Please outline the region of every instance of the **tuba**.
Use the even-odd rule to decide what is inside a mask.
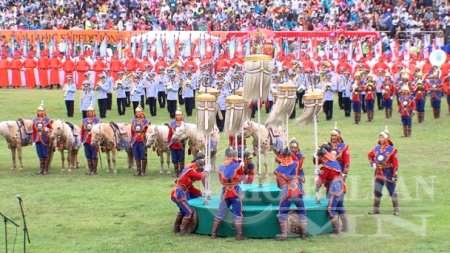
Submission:
[[[447,55],[444,50],[438,49],[433,51],[432,51],[429,57],[429,59],[430,63],[434,66],[438,66],[439,67],[445,63],[447,56]]]

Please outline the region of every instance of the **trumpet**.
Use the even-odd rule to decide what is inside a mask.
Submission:
[[[191,82],[188,78],[182,83],[181,88],[180,90],[179,88],[179,95],[182,95],[185,89],[190,88],[191,88]]]
[[[64,97],[66,97],[68,93],[68,86],[69,85],[65,84],[62,90],[63,90],[64,94]]]

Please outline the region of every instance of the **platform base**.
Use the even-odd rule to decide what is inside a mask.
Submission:
[[[277,215],[279,210],[279,190],[275,184],[266,184],[261,187],[254,185],[241,185],[245,195],[243,202],[243,231],[244,235],[250,238],[272,238],[280,233]],[[331,223],[327,212],[328,203],[328,199],[322,199],[321,203],[317,204],[313,196],[303,196],[308,219],[307,235],[318,235],[328,233],[332,231]],[[215,215],[218,209],[220,201],[220,196],[216,195],[211,198],[205,206],[202,198],[189,200],[189,204],[196,210],[198,217],[198,226],[194,233],[201,234],[210,235]],[[231,212],[229,211],[219,227],[218,236],[235,236],[234,222]],[[292,209],[296,208],[293,204]]]

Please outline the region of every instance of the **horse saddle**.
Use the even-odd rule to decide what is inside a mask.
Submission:
[[[78,136],[80,133],[78,129],[76,128],[75,127],[71,122],[63,122],[66,124],[70,127],[72,132],[74,136]]]
[[[125,124],[120,124],[120,125],[117,123],[113,121],[112,122],[111,120],[110,125],[115,132],[117,131],[120,135],[126,135],[127,133],[127,129],[125,128]]]
[[[269,127],[268,129],[269,131],[270,136],[271,134],[271,138],[276,138],[281,136],[279,135],[281,135],[279,130],[274,128]]]
[[[26,135],[31,135],[33,131],[32,125],[31,124],[28,128],[26,125],[23,119],[21,118],[20,117],[17,121],[19,129],[20,129],[22,133],[23,130]]]

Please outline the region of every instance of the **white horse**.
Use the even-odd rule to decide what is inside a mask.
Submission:
[[[79,148],[81,144],[80,136],[80,128],[77,126],[70,123],[65,122],[59,119],[52,123],[52,131],[50,136],[52,141],[54,142],[54,146],[60,151],[61,155],[62,167],[61,171],[65,171],[65,161],[64,150],[68,150],[68,155],[67,159],[68,163],[68,171],[79,168],[78,155]],[[72,130],[71,124],[74,128]]]
[[[261,153],[263,160],[264,172],[266,177],[268,177],[268,155],[269,151],[274,151],[275,154],[277,154],[283,146],[285,137],[282,127],[279,127],[273,131],[277,133],[271,138],[270,129],[265,126],[261,124],[256,123],[249,120],[243,122],[244,138],[253,137],[253,142],[252,140],[253,147],[253,151],[256,156],[258,156],[258,139],[260,138],[261,149]]]
[[[94,125],[91,130],[92,137],[91,142],[92,145],[97,145],[101,146],[101,150],[107,154],[107,161],[108,165],[107,172],[110,173],[111,171],[111,157],[112,159],[113,166],[112,170],[115,175],[117,173],[116,160],[116,156],[118,148],[120,141],[131,143],[131,125],[124,123],[117,123],[119,129],[125,129],[126,133],[122,140],[117,140],[117,135],[113,129],[110,124],[104,123],[100,123]],[[129,146],[125,148],[128,156],[128,169],[132,169],[134,164],[133,153],[132,148]]]
[[[205,147],[206,142],[205,138],[197,129],[197,125],[189,123],[184,123],[177,128],[172,138],[175,140],[179,140],[183,141],[187,140],[190,153],[195,158],[196,153],[201,152],[205,153]],[[216,170],[216,162],[217,146],[219,142],[219,131],[217,127],[215,127],[210,136],[211,150],[211,165],[212,169]]]
[[[160,159],[160,174],[162,174],[164,169],[164,153],[166,154],[167,174],[170,174],[170,151],[168,143],[169,127],[166,125],[150,125],[147,130],[146,135],[146,146],[149,148],[153,148],[154,151],[156,151]]]
[[[19,169],[23,171],[24,165],[23,167],[22,152],[22,147],[31,146],[32,143],[31,136],[33,125],[32,120],[24,119],[20,119],[15,121],[6,121],[0,122],[0,136],[4,137],[8,145],[8,147],[11,151],[12,159],[12,165],[11,170],[15,170],[17,168],[16,159],[16,150],[19,161]]]

